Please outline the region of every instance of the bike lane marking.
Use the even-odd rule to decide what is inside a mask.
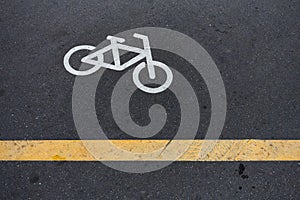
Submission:
[[[243,140],[194,140],[190,148],[176,161],[300,161],[300,140],[267,140],[245,139]],[[81,140],[2,140],[0,143],[0,161],[97,161],[84,146]],[[83,142],[88,142],[92,144],[103,147],[103,157],[99,160],[104,161],[168,161],[168,158],[154,157],[122,157],[114,152],[109,144],[111,142],[118,147],[131,152],[140,153],[148,153],[160,148],[168,145],[169,140],[87,140]],[[213,143],[216,142],[216,146],[205,157],[199,157],[199,153],[203,144],[206,143]],[[190,141],[187,140],[174,140],[178,145],[182,145],[185,143]]]

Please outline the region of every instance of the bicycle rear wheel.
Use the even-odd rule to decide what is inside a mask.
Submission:
[[[87,50],[91,51],[95,49],[96,47],[89,45],[82,45],[74,47],[67,52],[64,57],[64,61],[63,62],[65,67],[67,71],[74,75],[82,76],[89,75],[99,70],[101,66],[99,66],[95,65],[95,66],[87,70],[83,71],[78,70],[74,69],[75,68],[70,65],[70,57],[76,52],[82,50]]]

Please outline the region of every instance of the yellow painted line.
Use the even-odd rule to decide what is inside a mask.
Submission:
[[[163,148],[168,145],[169,140],[83,140],[26,140],[8,141],[2,140],[0,143],[0,161],[87,161],[95,161],[99,160],[104,161],[118,161],[127,160],[131,161],[136,160],[143,160],[130,157],[123,157],[115,153],[108,143],[112,142],[116,146],[129,152],[145,154]],[[249,139],[245,140],[193,140],[188,150],[182,154],[178,161],[300,161],[300,140],[258,140]],[[103,157],[97,159],[86,149],[85,145],[101,147],[104,153]],[[210,152],[205,157],[200,157],[199,154],[204,143],[209,144],[216,144]],[[168,157],[157,157],[148,158],[144,160],[161,161],[168,160]],[[174,140],[176,145],[182,145],[192,141],[190,140]]]

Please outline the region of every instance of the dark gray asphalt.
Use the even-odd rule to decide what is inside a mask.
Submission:
[[[149,1],[83,1],[47,0],[8,1],[0,0],[0,111],[0,139],[79,139],[73,123],[71,107],[71,96],[74,77],[64,70],[61,60],[68,49],[79,44],[97,44],[104,40],[107,35],[138,27],[152,26],[169,28],[186,34],[198,41],[211,55],[221,72],[227,92],[228,104],[227,118],[221,139],[232,139],[254,138],[263,139],[300,139],[300,111],[299,54],[300,2],[296,0],[292,1],[245,1]],[[111,169],[100,163],[60,162],[1,162],[0,183],[0,199],[187,199],[300,199],[299,178],[300,166],[298,162],[281,162],[205,163],[177,162],[162,170],[145,174],[128,174]],[[201,99],[202,120],[197,138],[203,138],[210,114],[210,107],[205,85],[200,77],[196,77],[187,64],[179,58],[159,51],[153,55],[174,63],[182,63],[183,72],[194,84],[201,85],[196,90]],[[98,117],[107,132],[112,133],[111,138],[126,138],[109,119],[110,111],[104,106],[110,92],[109,88],[97,90],[97,106]],[[137,103],[139,99],[148,98],[137,92],[133,108],[133,117],[139,124],[147,123],[147,118],[143,118],[138,111],[146,108],[146,104]],[[116,82],[118,76],[106,71],[107,77],[99,85]],[[156,138],[171,137],[177,126],[171,126]],[[165,105],[170,110],[176,112],[176,101]],[[178,122],[179,117],[175,113],[168,121]],[[163,101],[164,96],[160,96],[149,101]],[[109,120],[103,122],[102,117]]]

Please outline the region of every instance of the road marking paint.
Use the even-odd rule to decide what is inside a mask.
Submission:
[[[244,140],[217,140],[216,144],[212,150],[204,157],[199,158],[199,153],[204,142],[211,143],[216,142],[212,140],[194,140],[192,144],[189,148],[177,161],[300,161],[300,140],[262,140],[246,139]],[[4,140],[0,141],[0,161],[98,161],[88,151],[81,140]],[[106,152],[100,161],[144,161],[167,161],[168,159],[164,157],[163,159],[159,157],[142,159],[137,159],[121,157],[112,152],[108,143],[112,142],[120,148],[130,152],[139,153],[148,153],[164,147],[164,146],[168,145],[169,140],[85,140],[84,143],[103,146],[103,152]],[[180,145],[190,141],[187,140],[174,140]]]

